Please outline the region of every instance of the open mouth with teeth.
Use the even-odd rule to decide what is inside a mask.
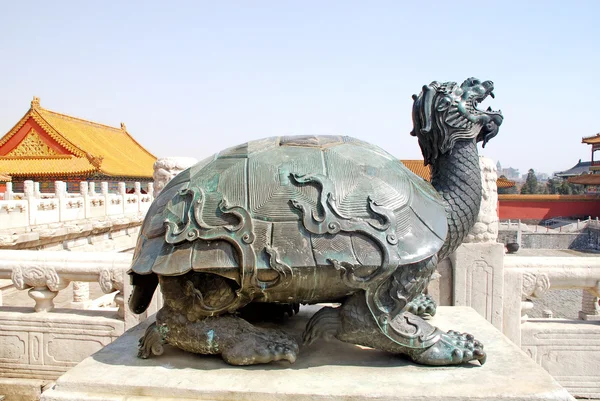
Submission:
[[[494,87],[492,81],[485,81],[480,84],[484,89],[483,93],[474,95],[469,98],[471,104],[476,113],[481,115],[477,118],[482,124],[482,128],[477,137],[477,141],[483,142],[483,148],[489,140],[497,135],[499,127],[502,124],[503,118],[501,110],[496,111],[489,107],[484,111],[478,109],[477,106],[489,96],[493,99],[495,99],[495,95],[493,91]]]

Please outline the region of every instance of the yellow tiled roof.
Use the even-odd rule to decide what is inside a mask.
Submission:
[[[515,182],[502,177],[498,177],[497,182],[497,187],[500,188],[510,188],[515,186],[516,184]]]
[[[3,173],[0,173],[0,182],[10,182],[11,180],[11,176],[8,175]]]
[[[588,137],[583,137],[582,139],[582,143],[593,144],[600,144],[600,133],[596,134],[596,135]]]
[[[38,157],[32,158],[24,157],[20,158],[12,157],[0,157],[0,170],[13,177],[24,176],[85,176],[93,173],[98,170],[91,164],[87,158],[71,156],[63,157]]]
[[[145,149],[129,135],[124,124],[117,128],[54,112],[40,107],[38,98],[34,98],[29,111],[13,129],[0,140],[0,147],[8,141],[31,116],[48,134],[53,139],[75,156],[69,159],[45,157],[13,159],[5,157],[0,157],[0,171],[4,171],[14,176],[21,175],[71,175],[95,173],[109,176],[151,178],[153,173],[153,165],[157,158]]]
[[[401,160],[402,163],[410,170],[414,173],[427,181],[430,181],[430,177],[431,175],[430,170],[430,166],[425,166],[423,160]]]

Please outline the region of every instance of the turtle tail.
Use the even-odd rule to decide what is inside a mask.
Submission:
[[[129,300],[129,307],[132,312],[136,314],[143,313],[148,307],[151,302],[154,293],[159,282],[157,275],[153,273],[145,275],[140,275],[135,273],[131,273],[131,282],[133,286],[133,290]]]

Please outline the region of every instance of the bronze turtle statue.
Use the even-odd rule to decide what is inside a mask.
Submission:
[[[495,137],[503,120],[501,112],[477,110],[477,104],[493,93],[493,83],[470,78],[461,84],[432,82],[414,97],[412,135],[417,137],[427,166],[431,163],[431,185],[407,169],[400,161],[380,148],[353,138],[340,136],[284,136],[252,141],[223,151],[196,164],[171,180],[152,203],[141,229],[130,272],[134,289],[128,305],[136,314],[145,311],[159,282],[165,304],[140,342],[140,358],[162,353],[162,344],[167,343],[190,352],[221,355],[229,364],[246,365],[281,360],[295,361],[299,347],[293,338],[280,330],[256,327],[243,317],[251,315],[272,316],[297,312],[300,303],[340,302],[341,307],[324,307],[310,319],[304,334],[305,344],[323,336],[409,356],[415,362],[432,365],[460,364],[472,360],[486,362],[482,344],[466,333],[443,332],[427,323],[422,317],[435,314],[435,303],[423,293],[438,262],[455,250],[473,226],[480,206],[481,183],[477,143]]]

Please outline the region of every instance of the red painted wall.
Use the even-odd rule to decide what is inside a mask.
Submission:
[[[600,196],[590,195],[499,195],[499,218],[502,220],[510,219],[533,220],[542,220],[557,217],[573,217],[578,218],[591,216],[593,218],[600,217]]]

